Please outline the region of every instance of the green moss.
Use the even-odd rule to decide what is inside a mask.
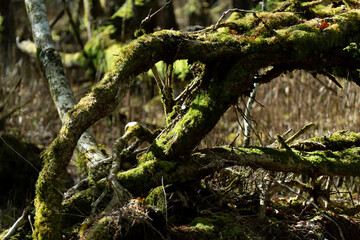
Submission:
[[[190,232],[201,232],[204,236],[205,234],[206,239],[212,235],[214,231],[214,225],[210,224],[210,225],[200,222],[197,223],[193,225],[195,226],[190,227]],[[199,239],[205,239],[201,237],[200,237]]]
[[[31,229],[29,228],[24,225],[20,227],[16,230],[16,232],[10,238],[10,240],[31,240],[33,239],[31,235]],[[9,230],[6,230],[0,234],[0,239],[4,239],[3,238],[8,231]]]
[[[97,146],[100,151],[106,156],[109,156],[109,154],[108,154],[106,146],[103,144],[98,144],[98,146]]]
[[[155,162],[154,160],[150,161],[149,161],[142,163],[138,166],[136,168],[130,169],[124,172],[119,172],[117,175],[118,179],[119,179],[121,184],[127,189],[133,189],[139,192],[142,192],[142,190],[148,188],[148,176],[149,168],[150,170]],[[142,189],[137,188],[142,187]]]
[[[289,161],[289,152],[285,149],[276,149],[261,147],[255,147],[253,148],[241,148],[240,152],[244,152],[244,153],[249,155],[254,154],[262,155],[264,154],[273,156],[276,158],[276,162],[275,163],[277,162],[281,164],[288,163]],[[232,151],[232,149],[229,149],[229,151]],[[294,159],[295,160],[296,160],[296,158]],[[297,158],[298,159],[299,161],[299,158]]]
[[[188,146],[186,137],[187,131],[184,129],[193,129],[195,131],[196,126],[209,119],[207,119],[208,114],[213,111],[214,104],[211,100],[207,94],[198,95],[191,105],[189,110],[184,116],[179,123],[178,123],[167,133],[162,135],[152,146],[151,150],[155,157],[160,157],[166,155],[176,155],[172,153],[172,145],[179,140],[182,142],[179,143],[183,146]],[[198,134],[202,134],[200,130]]]
[[[138,167],[125,171],[127,172],[119,172],[117,176],[121,184],[126,188],[132,190],[132,193],[141,193],[152,188],[161,184],[161,179],[164,178],[164,182],[179,183],[184,182],[189,180],[189,178],[178,170],[176,164],[172,162],[160,160],[150,160],[140,163]]]
[[[153,189],[152,189],[146,198],[146,202],[151,206],[153,206],[161,210],[161,211],[165,211],[166,206],[165,203],[166,203],[163,186],[160,186]],[[165,192],[167,192],[166,189],[168,186],[165,187]]]
[[[256,17],[254,14],[248,14],[244,17],[238,14],[234,14],[226,21],[231,22],[236,24],[230,26],[240,34],[260,36],[267,36],[272,35],[273,31],[279,29],[283,28],[299,23],[301,20],[296,14],[288,12],[278,12],[274,13],[266,12],[256,13]]]
[[[344,35],[356,31],[359,27],[359,12],[352,10],[332,18],[322,19],[317,18],[306,22],[293,13],[257,13],[255,18],[254,14],[249,14],[244,17],[238,18],[234,17],[230,18],[229,22],[236,23],[228,26],[227,30],[216,33],[211,36],[215,41],[222,42],[227,45],[232,46],[241,46],[247,43],[241,50],[245,53],[251,53],[246,50],[254,52],[265,47],[269,49],[271,43],[272,44],[282,40],[284,47],[293,46],[291,55],[294,60],[303,58],[311,54],[313,55],[338,46],[344,38]],[[236,31],[236,34],[229,34],[231,29]],[[326,27],[320,27],[324,23],[330,24]]]
[[[8,229],[6,230],[4,230],[0,235],[0,239],[3,239],[4,235],[10,230]]]
[[[232,72],[229,68],[229,72],[226,76],[226,80],[224,80],[222,75],[209,81],[208,91],[200,92],[188,106],[186,106],[188,109],[181,119],[166,132],[163,132],[152,145],[149,150],[149,153],[158,158],[164,158],[174,160],[173,158],[177,158],[190,154],[193,149],[199,142],[213,127],[216,124],[223,113],[237,98],[239,92],[246,91],[246,87],[250,87],[250,83],[244,84],[239,79],[245,81],[251,78],[249,70],[245,70],[237,65]]]
[[[99,240],[97,239],[108,240],[106,239],[112,240],[115,232],[115,227],[114,227],[116,224],[114,219],[112,218],[114,217],[107,216],[100,219],[100,220],[93,224],[93,226],[89,234],[86,235],[85,239],[92,240]]]
[[[39,175],[36,185],[36,196],[34,201],[34,205],[36,210],[33,237],[36,239],[59,239],[61,236],[61,220],[60,222],[61,202],[63,197],[62,193],[64,189],[64,176],[68,162],[72,155],[72,151],[64,151],[64,149],[69,149],[69,145],[73,145],[75,147],[76,143],[72,143],[68,138],[66,138],[60,133],[56,139],[51,144],[41,155],[44,165],[44,166]]]
[[[88,162],[91,160],[87,154],[85,153],[79,153],[76,158],[74,162],[75,165],[78,171],[83,174],[88,175],[88,170],[87,165],[88,167]]]
[[[355,148],[343,150],[344,151],[317,151],[309,153],[305,160],[311,162],[314,167],[322,168],[322,169],[326,168],[329,172],[333,172],[335,174],[340,172],[345,175],[360,176],[360,170],[358,170],[360,166],[360,147],[355,147]]]
[[[201,235],[197,237],[199,237],[199,239],[214,239],[216,236],[215,230],[219,230],[218,229],[216,225],[217,223],[217,219],[201,217],[197,217],[191,222],[190,232],[199,233],[201,233]]]
[[[92,186],[88,188],[75,194],[69,198],[63,200],[62,205],[63,211],[67,213],[66,220],[62,222],[62,226],[65,227],[70,227],[75,224],[80,222],[83,221],[84,217],[89,215],[91,211],[91,204],[94,199],[100,194],[99,191],[96,186]]]
[[[344,6],[337,7],[335,8],[330,4],[328,5],[318,5],[312,9],[315,15],[319,17],[320,18],[324,18],[334,16],[341,13],[342,11],[343,13],[345,9]]]
[[[70,66],[80,66],[86,68],[88,67],[88,65],[87,61],[82,52],[79,52],[75,53],[61,53],[61,57],[64,65],[65,67]]]
[[[325,137],[316,137],[308,139],[307,142],[311,142],[318,143],[324,145],[325,149],[334,150],[332,151],[337,151],[352,147],[360,147],[360,133],[348,132],[350,133],[348,133],[344,131],[340,131],[333,133],[328,137],[324,136]],[[295,144],[300,142],[303,140],[299,140]]]
[[[312,175],[321,172],[326,172],[330,175],[345,175],[360,176],[360,146],[356,146],[357,144],[358,134],[348,134],[352,140],[349,144],[347,149],[343,149],[336,151],[328,150],[299,151],[292,149],[291,151],[284,149],[275,149],[258,147],[244,148],[226,148],[217,149],[218,152],[225,151],[230,155],[234,153],[239,156],[246,155],[248,159],[253,155],[255,160],[262,156],[266,158],[272,159],[271,162],[262,162],[264,168],[268,163],[270,170],[272,165],[283,165],[284,169],[291,168],[289,171],[298,171],[297,166],[301,168],[301,173]],[[350,145],[355,142],[355,145]],[[250,166],[251,162],[249,162]]]
[[[214,213],[209,217],[198,217],[194,219],[191,223],[190,231],[196,233],[201,233],[201,235],[195,235],[200,239],[264,239],[266,235],[272,236],[277,235],[284,226],[278,221],[273,221],[269,220],[268,222],[257,221],[253,221],[249,222],[245,220],[241,220],[235,216],[230,214],[224,213]],[[258,231],[259,228],[262,231]]]

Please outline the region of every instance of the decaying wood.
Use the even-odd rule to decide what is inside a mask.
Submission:
[[[46,9],[43,1],[27,0],[25,2],[28,15],[31,24],[33,35],[38,57],[42,67],[45,77],[48,81],[51,94],[59,115],[62,122],[64,123],[68,110],[74,107],[76,103],[75,97],[65,77],[64,72],[59,53],[55,50],[55,46],[51,36],[49,24],[47,20]],[[58,208],[61,202],[62,194],[60,190],[61,186],[55,179],[58,177],[62,178],[65,168],[59,171],[49,171],[43,170],[39,179],[45,182],[38,181],[37,185],[35,205],[37,209],[41,208],[46,211],[51,211],[56,214],[59,209],[47,209],[47,207],[53,208]],[[106,157],[98,148],[95,140],[90,131],[85,129],[79,139],[77,146],[78,151],[87,154],[88,158],[88,164],[90,165],[100,160]],[[50,239],[54,236],[58,236],[59,232],[59,227],[50,227],[50,231],[42,231],[38,228],[47,229],[46,226],[42,226],[43,220],[40,220],[41,215],[38,210],[35,222],[35,227],[34,238],[42,238],[43,235]],[[52,164],[50,160],[45,162],[45,169],[47,169],[47,165]],[[50,186],[49,192],[44,189],[44,184]],[[45,199],[52,198],[53,205]],[[51,175],[59,172],[59,176]],[[50,192],[58,197],[51,196]],[[58,225],[53,222],[53,226]],[[43,186],[42,190],[40,186]]]
[[[177,31],[162,31],[140,37],[122,48],[114,62],[113,67],[93,89],[74,106],[74,101],[63,101],[74,98],[63,76],[59,56],[54,49],[46,20],[45,9],[42,1],[26,0],[29,16],[32,23],[35,41],[45,74],[51,83],[51,91],[63,122],[62,127],[57,137],[42,154],[45,165],[37,181],[35,206],[36,210],[34,239],[61,239],[61,231],[60,218],[64,172],[81,135],[97,121],[111,113],[122,100],[136,76],[152,68],[160,60],[170,64],[179,59],[186,59],[190,62],[199,61],[205,65],[197,89],[190,94],[189,101],[180,102],[173,108],[171,120],[152,143],[148,150],[143,154],[137,167],[117,174],[113,173],[111,179],[118,182],[132,193],[139,193],[155,186],[161,186],[161,181],[176,183],[196,180],[225,166],[238,165],[246,165],[276,171],[299,172],[311,175],[345,175],[360,176],[359,146],[355,144],[346,149],[322,149],[309,152],[302,150],[295,151],[283,141],[283,149],[255,148],[234,148],[216,147],[194,153],[194,150],[206,134],[211,131],[225,111],[241,97],[249,94],[255,81],[265,83],[283,72],[299,69],[331,72],[335,76],[349,76],[350,80],[360,83],[358,69],[360,62],[352,53],[353,49],[344,50],[349,46],[349,39],[360,39],[360,10],[353,9],[322,19],[305,19],[296,13],[281,12],[273,13],[259,13],[252,17],[246,17],[247,25],[241,20],[235,20],[209,28],[201,32],[189,33]],[[271,68],[268,72],[258,78],[254,78],[260,69]],[[41,38],[44,42],[36,40],[39,33],[45,33]],[[327,27],[321,27],[321,21],[329,21]]]

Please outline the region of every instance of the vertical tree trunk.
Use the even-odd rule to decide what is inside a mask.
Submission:
[[[49,84],[51,94],[59,115],[63,123],[69,109],[73,108],[76,103],[74,95],[65,77],[59,53],[55,49],[47,19],[45,3],[41,0],[25,0],[26,8],[32,29],[34,41],[36,45],[40,63],[45,76]],[[62,199],[63,185],[63,179],[68,161],[56,161],[58,155],[66,159],[70,159],[74,149],[68,152],[58,148],[54,148],[48,155],[43,154],[44,166],[39,176],[36,186],[36,191],[35,206],[36,210],[35,221],[35,230],[33,234],[35,239],[61,239],[60,218],[60,208]],[[81,137],[78,143],[78,148],[80,152],[86,152],[90,161],[87,163],[90,165],[94,162],[105,158],[104,154],[98,149],[95,140],[89,131],[86,131]],[[76,144],[69,139],[61,139],[55,142],[63,141],[67,144]],[[75,142],[80,138],[77,135]]]

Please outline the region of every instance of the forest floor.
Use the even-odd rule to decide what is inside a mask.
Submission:
[[[166,209],[168,226],[166,233],[172,239],[341,239],[341,231],[346,239],[359,239],[359,214],[348,216],[339,208],[325,211],[316,209],[312,204],[293,193],[285,192],[270,199],[266,205],[266,217],[260,220],[259,211],[260,201],[258,185],[265,176],[250,169],[240,170],[245,175],[218,173],[203,180],[203,186],[197,186],[192,193],[177,191],[169,194],[170,198]],[[295,131],[310,122],[314,122],[316,126],[304,134],[304,138],[316,135],[325,135],[336,130],[347,129],[356,132],[360,131],[359,111],[360,89],[343,80],[343,89],[338,89],[330,82],[324,78],[317,79],[305,72],[299,71],[286,76],[282,76],[268,84],[260,87],[252,114],[253,125],[258,137],[252,139],[251,145],[267,145],[275,141],[276,134],[282,134],[291,128]],[[22,105],[21,110],[14,113],[6,122],[7,127],[2,135],[9,134],[33,143],[42,149],[54,139],[61,125],[44,81],[36,82],[33,75],[39,76],[39,70],[30,65],[21,68],[17,64],[7,76],[6,84],[2,86],[2,91],[7,92],[19,81],[18,90],[9,100],[10,105]],[[151,129],[156,129],[164,123],[160,100],[155,86],[148,83],[134,86],[124,101],[112,115],[100,121],[91,128],[98,142],[109,149],[112,144],[123,132],[123,126],[129,121],[138,121],[146,125]],[[236,146],[242,146],[242,116],[246,99],[239,99],[239,104],[228,111],[213,130],[201,143],[199,148],[232,143]],[[359,201],[359,178],[346,178],[341,188],[333,188],[331,200],[342,203],[349,208],[357,206]],[[13,203],[14,191],[4,195],[8,198],[1,207],[0,218],[0,230],[10,227],[21,214],[23,208]],[[72,82],[73,89],[78,99],[90,89],[88,83],[80,82]],[[77,182],[82,177],[71,164],[69,170],[69,183]],[[80,79],[75,77],[80,71],[67,70],[68,79]],[[33,195],[29,192],[27,200],[31,201]],[[29,159],[24,151],[17,152]],[[20,164],[27,164],[19,157]]]
[[[188,185],[176,190],[166,189],[167,204],[160,209],[159,224],[167,227],[160,229],[162,233],[172,239],[342,239],[360,239],[360,216],[358,207],[360,199],[360,178],[337,178],[337,185],[333,185],[329,193],[331,201],[336,204],[326,210],[317,209],[320,203],[312,204],[312,194],[299,195],[289,191],[282,191],[266,200],[264,205],[260,204],[260,196],[266,177],[273,174],[259,170],[253,170],[249,168],[236,167],[231,169],[226,169],[204,179],[199,187],[194,185],[191,192]],[[0,156],[2,164],[6,160],[17,161],[15,168],[16,172],[0,166],[1,187],[10,186],[12,181],[26,182],[33,185],[24,192],[19,185],[11,189],[1,188],[0,223],[0,232],[10,227],[22,213],[24,206],[30,203],[33,198],[34,182],[41,164],[35,165],[36,171],[25,162],[31,159],[32,150],[38,155],[56,136],[61,126],[59,118],[39,66],[31,57],[20,54],[13,45],[18,61],[0,74],[0,107],[6,97],[6,109],[0,109],[0,117],[6,114],[9,109],[19,108],[4,123],[0,122],[0,134],[7,142],[0,140],[0,154],[10,154]],[[295,132],[312,121],[316,125],[301,137],[323,136],[336,131],[345,129],[354,132],[360,132],[360,87],[344,79],[339,81],[343,88],[339,88],[326,78],[313,75],[302,70],[279,77],[269,83],[260,85],[252,113],[252,124],[256,134],[251,141],[251,145],[265,146],[274,142],[277,134],[283,134],[291,129]],[[153,130],[161,127],[165,122],[158,89],[153,81],[144,75],[132,88],[124,100],[111,115],[100,121],[90,128],[98,143],[103,145],[109,152],[115,140],[124,133],[124,127],[128,122],[137,121]],[[247,99],[239,99],[238,104],[231,107],[212,131],[199,145],[199,149],[219,145],[241,146],[243,137],[243,115]],[[78,100],[86,94],[94,83],[88,79],[84,69],[66,69],[66,75]],[[68,185],[78,182],[82,177],[72,163],[68,168]],[[9,135],[35,145],[38,149],[25,145],[19,145],[5,137]],[[140,198],[136,200],[137,210],[146,211],[146,201]],[[186,82],[176,82],[179,88],[184,86]],[[28,20],[18,18],[21,25]],[[277,180],[286,177],[279,173]],[[71,233],[67,239],[76,239]],[[15,15],[26,17],[25,12]],[[29,38],[31,33],[26,32]]]

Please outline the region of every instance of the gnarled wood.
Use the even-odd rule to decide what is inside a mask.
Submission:
[[[173,119],[152,144],[147,153],[143,155],[139,167],[117,175],[119,179],[132,193],[144,189],[135,181],[138,176],[142,183],[149,184],[151,179],[160,176],[162,170],[180,170],[171,175],[166,176],[172,180],[183,175],[183,181],[191,179],[191,173],[198,171],[193,166],[191,171],[186,169],[187,159],[203,137],[212,129],[225,111],[241,96],[247,95],[251,90],[254,82],[264,83],[274,76],[296,68],[314,71],[326,71],[338,76],[349,76],[359,84],[359,75],[357,71],[360,61],[351,53],[357,49],[349,47],[349,41],[360,41],[360,10],[350,10],[332,16],[329,11],[326,27],[322,27],[320,19],[304,20],[296,13],[261,13],[220,24],[217,29],[210,28],[202,32],[190,33],[175,31],[162,31],[140,37],[121,49],[111,69],[97,85],[69,111],[63,119],[63,125],[57,137],[42,155],[46,165],[41,173],[37,184],[35,238],[61,239],[59,221],[62,196],[59,192],[63,184],[63,174],[80,137],[95,122],[111,113],[128,91],[134,77],[148,70],[157,62],[161,60],[171,63],[178,59],[186,59],[190,62],[199,61],[205,64],[204,76],[198,88],[183,105],[173,109]],[[228,149],[213,150],[218,156],[213,163],[207,161],[208,165],[222,163],[219,159],[229,158],[233,164],[261,165],[265,168],[277,170],[296,171],[308,169],[313,163],[289,150],[281,151],[258,149],[248,153],[246,149],[239,149],[233,152]],[[39,50],[40,55],[48,56],[51,62],[59,62],[51,46],[44,46]],[[347,155],[340,155],[334,161],[344,167],[341,173],[345,175],[358,174],[349,170],[345,162],[341,162],[341,158]],[[312,173],[335,174],[330,165],[323,169],[318,165]],[[272,67],[268,73],[255,80],[254,76],[261,68]],[[44,64],[45,69],[50,69],[50,74],[60,70]],[[41,16],[36,16],[32,20],[35,24]],[[34,11],[35,5],[30,5],[29,12]],[[209,151],[203,153],[211,159]],[[216,168],[203,168],[204,172]],[[59,109],[70,109],[65,106]]]

